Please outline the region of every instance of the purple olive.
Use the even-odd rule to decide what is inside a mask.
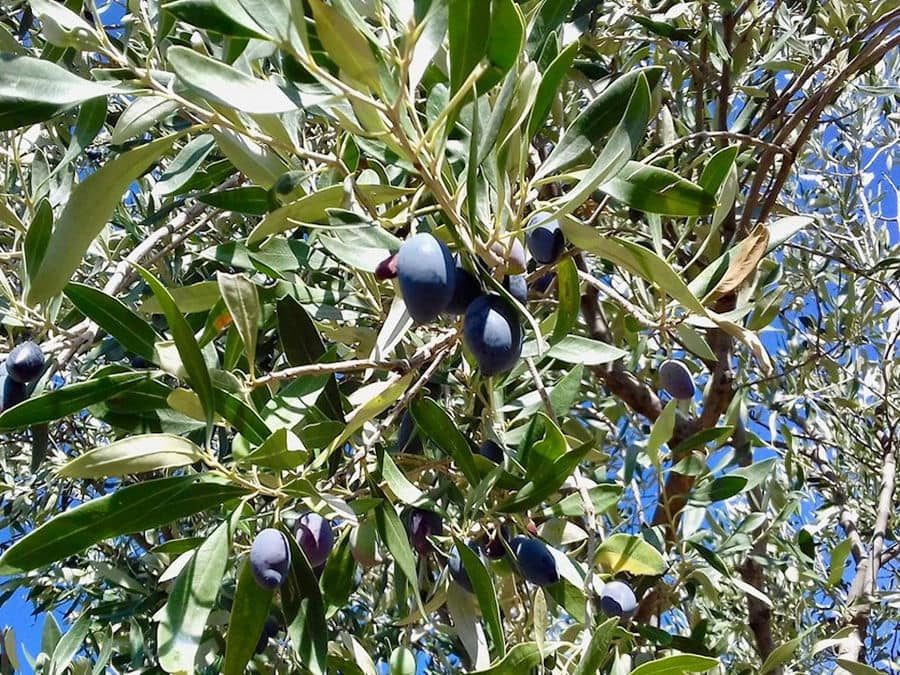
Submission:
[[[393,254],[380,262],[377,266],[374,274],[377,279],[382,280],[392,279],[397,277],[397,254]]]
[[[251,570],[256,581],[262,588],[273,589],[279,587],[284,583],[291,563],[290,547],[285,536],[280,530],[273,528],[268,528],[261,531],[253,541],[250,552],[250,560]]]
[[[605,584],[600,595],[600,602],[602,611],[609,616],[613,616],[627,619],[632,617],[636,611],[637,607],[637,601],[634,593],[628,585],[619,581],[610,581]]]
[[[681,361],[670,359],[663,362],[659,368],[659,380],[662,388],[670,394],[673,398],[683,400],[692,399],[695,392],[695,387],[693,379],[689,370]]]
[[[43,370],[45,362],[44,354],[38,345],[28,340],[14,348],[10,353],[6,361],[6,371],[14,381],[21,383],[27,383],[37,378]]]
[[[491,560],[499,560],[505,557],[507,550],[503,542],[509,542],[510,537],[508,528],[504,525],[500,527],[499,532],[495,531],[493,535],[483,544],[482,549],[486,557]]]
[[[332,549],[334,544],[334,534],[330,522],[314,512],[306,512],[297,519],[295,536],[298,544],[305,554],[312,568],[323,565]]]
[[[413,509],[410,513],[408,521],[408,531],[411,544],[416,551],[423,555],[429,553],[434,549],[428,538],[431,536],[439,536],[443,534],[443,526],[441,516],[431,511],[420,509]]]

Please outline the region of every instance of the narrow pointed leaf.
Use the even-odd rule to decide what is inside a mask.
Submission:
[[[148,434],[128,438],[90,450],[69,462],[59,470],[59,475],[68,478],[100,478],[153,471],[189,465],[203,459],[204,454],[200,448],[188,439],[168,434]]]
[[[229,619],[226,641],[225,659],[223,669],[223,675],[243,675],[245,667],[254,654],[256,646],[265,624],[274,593],[272,590],[263,588],[256,582],[251,569],[249,559],[245,559],[241,566]]]
[[[112,494],[86,502],[73,509],[63,512],[29,533],[4,552],[0,559],[0,573],[7,574],[35,569],[67,557],[103,540],[164,525],[183,517],[195,514],[246,494],[246,490],[223,481],[193,476],[177,476],[147,481],[119,489]]]
[[[31,304],[42,303],[62,291],[81,262],[91,243],[107,224],[129,185],[139,177],[164,153],[171,148],[178,134],[159,139],[145,145],[126,152],[112,160],[86,178],[73,189],[52,231],[40,268],[32,279],[26,299]]]

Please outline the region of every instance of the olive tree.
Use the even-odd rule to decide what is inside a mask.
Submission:
[[[900,262],[896,183],[900,14],[894,2],[659,2],[515,0],[10,0],[0,14],[0,237],[0,312],[7,358],[2,377],[3,598],[22,589],[47,620],[42,653],[26,656],[39,672],[377,672],[414,673],[417,658],[432,672],[692,673],[891,672],[898,667],[896,456],[900,442]],[[6,632],[0,670],[16,668],[15,634]]]

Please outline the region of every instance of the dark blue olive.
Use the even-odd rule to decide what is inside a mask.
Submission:
[[[507,302],[497,295],[492,294],[480,297],[470,305],[464,317],[463,336],[464,343],[472,354],[482,374],[489,376],[506,372],[513,368],[520,356],[522,345],[522,333],[521,326],[515,312]]]
[[[525,274],[505,276],[503,283],[504,288],[517,300],[523,304],[527,302],[528,290]]]
[[[408,411],[403,414],[398,432],[397,447],[397,451],[407,454],[415,455],[419,455],[423,454],[423,447],[421,439],[417,432],[413,418]]]
[[[609,616],[613,616],[627,619],[635,614],[637,607],[637,601],[634,593],[628,585],[619,581],[610,581],[605,584],[600,595],[600,602],[602,611]]]
[[[511,547],[516,556],[516,560],[519,571],[526,580],[538,586],[546,586],[557,582],[560,578],[555,559],[546,546],[539,540],[517,535],[511,542]]]
[[[443,534],[443,526],[441,516],[433,512],[421,509],[413,509],[409,516],[408,523],[408,529],[410,541],[413,548],[421,554],[426,554],[432,551],[433,547],[431,543],[428,539],[429,536],[439,536]]]
[[[455,545],[450,553],[448,560],[448,568],[454,581],[470,593],[474,592],[470,579],[462,563],[458,549]],[[466,544],[477,556],[478,552],[476,547],[471,541]]]
[[[262,588],[273,589],[279,587],[284,583],[291,563],[290,546],[285,536],[280,530],[273,528],[268,528],[261,531],[254,540],[250,552],[250,560],[251,570],[256,581]]]
[[[397,276],[402,294],[409,314],[415,322],[420,324],[432,321],[446,308],[451,299],[454,290],[455,266],[451,253],[444,243],[431,234],[421,232],[406,240],[401,246],[397,255]]]
[[[486,558],[492,560],[498,560],[503,558],[506,554],[506,548],[503,542],[509,542],[509,529],[504,525],[500,527],[499,535],[496,531],[493,537],[489,538],[482,548]]]
[[[478,450],[479,454],[496,464],[503,464],[504,454],[502,447],[493,440],[488,439],[481,444]]]
[[[45,363],[44,353],[34,342],[28,341],[17,346],[10,353],[6,362],[6,369],[12,379],[20,383],[27,383],[37,378],[43,370]]]
[[[463,315],[470,304],[482,294],[482,289],[480,284],[475,276],[461,265],[457,259],[454,274],[454,286],[451,298],[444,311],[446,314],[455,315]]]
[[[689,399],[693,398],[695,391],[695,385],[689,369],[681,361],[673,360],[666,360],[660,365],[659,372],[659,378],[661,386],[675,399]]]
[[[27,397],[27,389],[25,384],[15,381],[7,373],[3,373],[0,377],[0,411],[4,411],[24,401]]]
[[[552,219],[545,215],[541,215],[534,219],[526,236],[526,243],[533,258],[540,264],[550,264],[556,261],[561,255],[565,247],[565,237],[557,221]]]

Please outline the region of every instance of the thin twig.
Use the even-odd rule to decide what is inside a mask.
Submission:
[[[293,367],[273,372],[253,380],[249,384],[249,388],[254,389],[275,382],[289,380],[310,375],[318,375],[332,373],[346,373],[363,371],[371,369],[395,371],[405,373],[416,369],[452,344],[458,337],[458,332],[454,331],[443,335],[433,340],[421,348],[409,358],[391,359],[356,359],[330,363],[317,363]]]

